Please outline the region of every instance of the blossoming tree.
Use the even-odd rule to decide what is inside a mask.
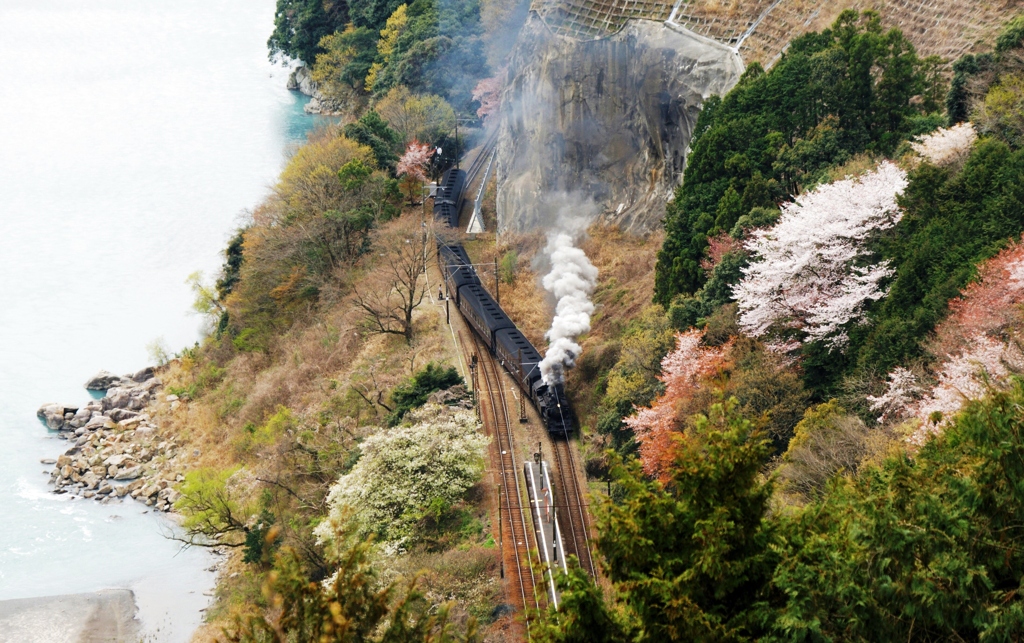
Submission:
[[[410,200],[410,205],[414,205],[420,187],[427,179],[427,169],[434,150],[431,146],[414,141],[407,146],[406,151],[400,159],[396,168],[396,174],[402,178],[401,187]]]
[[[484,119],[493,114],[497,113],[499,107],[501,86],[500,78],[502,74],[500,70],[498,74],[489,78],[485,78],[480,80],[475,87],[472,93],[472,98],[481,104],[477,111],[477,115],[480,119]]]
[[[1022,322],[1020,308],[1024,303],[1024,243],[1015,243],[980,267],[978,279],[949,304],[949,315],[937,327],[928,349],[937,361],[932,385],[928,387],[906,369],[896,368],[889,376],[886,391],[880,396],[867,398],[873,410],[883,412],[878,421],[916,418],[920,427],[909,440],[920,445],[930,434],[943,428],[966,401],[982,398],[993,386],[1003,385],[1012,373],[1024,371],[1024,357],[1016,331]]]
[[[911,145],[915,152],[928,161],[937,165],[945,165],[964,160],[969,155],[974,143],[978,139],[973,124],[964,122],[949,128],[941,128],[928,135],[921,137],[919,141]]]
[[[841,348],[846,344],[848,324],[861,320],[866,304],[886,296],[882,282],[892,274],[887,262],[870,262],[866,242],[873,236],[896,225],[902,215],[895,198],[908,186],[905,172],[889,162],[882,162],[876,170],[865,175],[820,186],[782,207],[783,212],[776,226],[756,232],[744,246],[754,255],[751,264],[743,270],[744,276],[733,292],[740,311],[740,325],[749,335],[758,336],[774,333],[806,342],[823,341],[832,348]]]
[[[479,430],[475,413],[470,410],[430,404],[407,414],[412,424],[388,429],[368,437],[360,446],[362,454],[356,465],[333,486],[327,499],[329,510],[327,519],[315,531],[322,542],[328,543],[350,530],[351,521],[355,521],[355,531],[362,535],[373,533],[392,551],[399,551],[414,535],[414,525],[430,511],[454,504],[478,481],[483,471],[485,450],[488,440]]]
[[[661,363],[662,374],[659,379],[665,384],[665,392],[648,408],[640,409],[632,416],[625,419],[625,423],[634,433],[639,446],[641,459],[645,474],[659,475],[671,459],[673,452],[673,436],[682,430],[679,407],[696,392],[703,379],[716,373],[724,364],[729,345],[714,347],[701,346],[704,332],[694,329],[676,335],[676,348],[667,354]]]

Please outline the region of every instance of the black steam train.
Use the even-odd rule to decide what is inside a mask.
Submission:
[[[448,294],[470,325],[513,378],[538,410],[548,432],[553,434],[568,435],[572,430],[575,421],[562,384],[549,385],[543,381],[539,367],[542,356],[520,331],[483,286],[462,244],[457,242],[443,240],[443,235],[438,235],[438,260]],[[442,177],[434,203],[434,220],[456,230],[466,180],[466,172],[450,168]]]

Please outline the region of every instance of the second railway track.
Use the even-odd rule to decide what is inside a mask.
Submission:
[[[529,611],[544,606],[544,601],[538,591],[529,530],[523,508],[523,494],[520,482],[514,442],[501,373],[494,359],[476,337],[472,336],[473,349],[478,358],[478,367],[482,383],[479,387],[481,416],[491,427],[498,453],[501,494],[500,503],[500,516],[503,550],[511,552],[510,589],[514,600],[518,599],[524,611],[524,621],[529,639]],[[505,549],[504,542],[509,541],[510,546]]]
[[[556,487],[558,495],[556,502],[559,507],[558,515],[567,553],[576,556],[582,569],[596,579],[597,573],[590,547],[590,537],[588,511],[584,493],[580,489],[571,445],[568,438],[552,439],[552,446],[555,456],[555,466],[558,483]]]

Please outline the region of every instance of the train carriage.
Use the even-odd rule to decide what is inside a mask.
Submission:
[[[480,284],[468,284],[460,287],[458,298],[459,302],[458,307],[469,323],[483,339],[488,348],[493,352],[495,344],[495,333],[500,330],[515,327],[515,325],[485,289]]]
[[[453,169],[449,169],[443,175],[439,184],[440,194],[434,198],[434,212],[435,220],[442,222],[453,229],[457,229],[459,225],[459,212],[464,191],[466,175],[465,171]]]
[[[495,342],[494,351],[504,367],[512,376],[523,391],[532,392],[533,383],[541,379],[539,365],[542,358],[540,354],[524,335],[517,328],[501,329],[495,333]]]
[[[458,294],[462,286],[470,284],[481,284],[480,280],[462,244],[439,245],[438,254],[438,259],[449,297],[454,298],[457,307],[460,299]]]

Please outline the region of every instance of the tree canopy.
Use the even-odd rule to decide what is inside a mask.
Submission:
[[[546,641],[783,640],[1011,640],[1024,626],[1024,604],[1020,580],[1024,574],[1024,418],[1018,410],[1024,401],[1024,385],[969,404],[940,437],[929,440],[912,458],[901,450],[831,480],[819,499],[785,512],[768,512],[768,499],[775,481],[760,474],[769,452],[764,436],[739,414],[734,400],[716,404],[677,440],[666,483],[647,480],[636,467],[618,465],[613,471],[622,493],[602,501],[597,513],[600,536],[597,543],[612,590],[610,603],[579,575],[564,580],[562,609],[548,617],[571,626],[543,628]]]
[[[267,43],[272,58],[281,55],[300,60],[310,65],[315,63],[321,40],[325,37],[343,28],[349,20],[349,3],[345,0],[278,0],[274,23],[275,28]]]
[[[889,153],[919,128],[921,116],[938,110],[940,84],[935,73],[936,61],[920,59],[908,39],[898,30],[883,31],[878,14],[844,11],[829,30],[796,38],[778,64],[766,73],[757,63],[750,66],[734,89],[723,98],[713,97],[706,102],[696,125],[683,182],[668,207],[665,220],[666,238],[657,264],[656,300],[667,306],[677,294],[694,294],[707,278],[700,266],[709,238],[718,231],[729,232],[741,217],[758,207],[773,207],[821,179],[823,171],[862,151]]]

